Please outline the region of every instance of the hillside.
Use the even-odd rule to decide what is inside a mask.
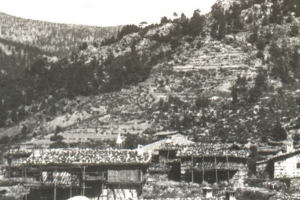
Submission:
[[[37,47],[58,57],[62,58],[69,55],[69,53],[73,51],[77,51],[79,45],[84,42],[99,44],[106,38],[116,35],[121,26],[117,27],[101,27],[80,25],[66,24],[53,23],[35,20],[25,19],[17,17],[12,16],[4,13],[0,13],[0,38],[11,41]]]
[[[150,138],[154,132],[176,130],[186,133],[194,140],[221,140],[225,142],[254,143],[293,138],[298,142],[300,124],[298,113],[300,103],[299,94],[299,71],[300,67],[299,44],[299,25],[298,1],[289,0],[281,1],[220,1],[213,6],[212,12],[204,17],[197,9],[189,20],[183,15],[173,20],[163,18],[160,24],[142,28],[132,25],[124,26],[116,37],[108,38],[100,46],[82,43],[78,50],[65,59],[54,62],[50,59],[44,58],[33,63],[26,72],[26,81],[22,83],[22,100],[30,98],[29,102],[21,102],[8,108],[6,103],[1,103],[6,123],[2,124],[2,134],[17,140],[46,141],[56,130],[61,136],[73,130],[79,130],[99,128],[102,134],[133,133],[140,143],[147,143],[140,138]],[[21,110],[25,110],[26,117],[18,119]],[[57,131],[57,127],[63,129]]]

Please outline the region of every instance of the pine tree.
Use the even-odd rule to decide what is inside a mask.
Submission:
[[[272,135],[274,139],[274,140],[279,141],[286,140],[287,136],[287,134],[285,130],[283,128],[279,122],[277,122],[275,126],[274,126],[272,131]]]
[[[198,9],[194,11],[193,15],[190,20],[189,26],[190,31],[189,35],[193,36],[194,37],[198,36],[203,30],[204,25],[205,21],[205,17],[200,15],[200,9],[199,11]]]

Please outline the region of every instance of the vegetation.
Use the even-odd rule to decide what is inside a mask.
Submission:
[[[298,6],[296,1],[275,2],[271,8],[266,7],[266,1],[255,0],[249,1],[234,2],[226,9],[218,4],[214,5],[211,15],[202,16],[200,10],[195,10],[191,18],[175,14],[173,20],[163,17],[160,24],[147,25],[144,21],[140,26],[127,25],[105,39],[78,43],[75,48],[71,49],[67,57],[56,60],[52,57],[55,53],[49,53],[36,46],[22,44],[3,39],[0,41],[5,47],[0,54],[1,59],[0,88],[0,127],[7,128],[18,124],[32,115],[38,114],[37,118],[49,121],[56,116],[72,114],[71,109],[65,109],[67,103],[62,103],[66,98],[78,106],[76,98],[80,96],[89,97],[108,96],[112,94],[121,94],[123,89],[128,90],[138,87],[143,92],[132,95],[131,90],[128,96],[141,95],[130,101],[132,106],[121,111],[116,105],[120,106],[120,103],[102,103],[108,113],[115,117],[119,115],[122,121],[138,118],[153,124],[153,130],[179,130],[193,135],[196,140],[200,138],[199,133],[205,132],[206,136],[216,137],[225,142],[237,141],[243,143],[254,138],[262,139],[261,132],[265,133],[264,142],[271,138],[282,140],[286,138],[279,127],[275,130],[273,126],[279,121],[287,134],[286,127],[297,128],[293,121],[296,117],[299,104],[293,92],[299,88],[298,80],[300,76],[300,57],[297,39],[299,28],[294,19],[298,12],[294,7],[288,6],[291,2]],[[171,69],[175,66],[188,66],[200,56],[211,58],[217,57],[224,53],[218,64],[222,65],[227,60],[234,62],[236,57],[244,62],[236,64],[236,71],[228,67],[217,67],[213,70],[198,67],[203,65],[211,67],[211,60],[207,59],[193,69],[186,72],[177,72]],[[227,77],[234,77],[233,84],[229,83],[229,90],[217,91]],[[51,139],[56,142],[61,142],[62,138],[56,137],[65,129],[53,126],[55,136]],[[31,125],[17,130],[26,138],[31,134]],[[126,147],[134,149],[137,136],[129,137],[130,141],[126,141]],[[144,86],[135,85],[152,84],[153,90],[146,90]],[[133,117],[126,113],[133,110],[140,113]],[[143,144],[152,141],[144,138],[139,143]],[[289,24],[290,29],[286,28],[285,24]],[[270,9],[270,15],[265,11]],[[145,92],[148,96],[142,97]],[[293,45],[291,41],[297,41]],[[126,97],[120,97],[121,101]],[[65,144],[57,143],[57,146]],[[80,110],[85,110],[79,106]]]

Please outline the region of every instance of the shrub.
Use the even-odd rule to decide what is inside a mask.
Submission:
[[[0,138],[0,144],[5,144],[9,143],[10,139],[9,136],[5,135],[4,136]]]
[[[262,51],[258,51],[256,55],[257,58],[262,59],[264,58],[264,53]]]
[[[63,136],[59,135],[55,135],[50,137],[50,141],[61,141],[65,138]]]
[[[195,103],[196,107],[200,108],[203,107],[208,107],[210,104],[210,100],[206,97],[198,96],[196,100],[195,99]]]
[[[257,49],[261,51],[264,50],[264,49],[266,45],[266,43],[264,39],[260,38],[257,40],[257,41],[256,45]]]
[[[279,141],[286,140],[287,136],[287,134],[285,130],[283,128],[279,122],[277,122],[272,131],[272,135],[274,139],[275,140]]]
[[[52,144],[50,144],[50,148],[66,148],[69,146],[67,144],[61,141],[58,141]]]

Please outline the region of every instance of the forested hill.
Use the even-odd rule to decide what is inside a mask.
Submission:
[[[1,31],[0,38],[33,46],[37,47],[58,57],[62,58],[69,55],[69,53],[73,51],[77,51],[79,45],[83,42],[95,43],[100,44],[103,39],[116,35],[121,26],[111,27],[101,27],[81,25],[67,24],[53,23],[42,21],[27,19],[16,17],[0,12],[0,19]]]
[[[160,24],[135,26],[131,25],[124,26],[115,36],[107,38],[100,43],[82,41],[75,51],[63,59],[57,60],[50,56],[43,56],[33,62],[20,74],[17,80],[23,80],[15,84],[13,76],[6,75],[6,81],[0,89],[1,94],[0,115],[0,123],[3,128],[3,134],[10,136],[9,128],[24,124],[28,133],[35,133],[34,135],[26,134],[27,139],[54,132],[57,127],[70,129],[75,128],[102,127],[102,125],[117,122],[120,126],[130,121],[134,124],[141,121],[146,124],[139,130],[140,138],[145,138],[156,132],[174,130],[186,133],[196,141],[204,139],[219,140],[226,142],[256,142],[294,138],[297,142],[300,137],[300,119],[298,113],[300,105],[299,91],[300,69],[299,8],[300,2],[296,0],[286,0],[280,1],[266,0],[218,0],[208,15],[202,15],[200,10],[195,10],[191,19],[182,14],[174,13],[173,18],[162,17]],[[121,133],[129,133],[135,130],[122,130]],[[21,98],[12,98],[13,94]]]

